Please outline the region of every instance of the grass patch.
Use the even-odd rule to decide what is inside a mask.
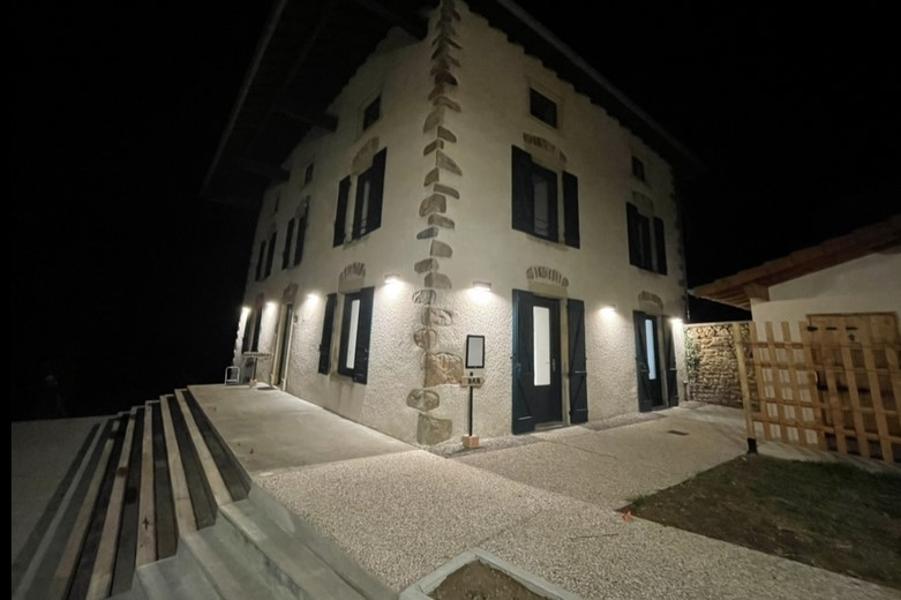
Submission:
[[[901,477],[888,474],[872,474],[855,467],[841,464],[788,461],[759,456],[743,456],[718,466],[678,485],[635,500],[630,506],[636,516],[847,575],[901,589]]]

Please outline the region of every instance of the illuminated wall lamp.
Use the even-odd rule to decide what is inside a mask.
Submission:
[[[400,279],[397,275],[393,274],[387,274],[384,278],[385,285],[392,285],[400,283]]]
[[[491,283],[483,281],[473,281],[472,286],[473,284],[473,289],[482,292],[491,292]]]
[[[606,305],[601,307],[600,312],[603,316],[613,316],[616,312],[616,305]]]

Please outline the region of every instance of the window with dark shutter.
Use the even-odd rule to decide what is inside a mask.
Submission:
[[[303,252],[309,212],[309,200],[307,200],[304,209],[304,211],[298,222],[297,235],[294,251],[293,264],[297,265],[301,263],[303,256]]]
[[[282,270],[289,268],[291,256],[293,237],[294,239],[295,219],[291,218],[289,221],[287,226],[286,237],[282,254]]]
[[[387,149],[383,149],[374,156],[372,166],[357,177],[353,222],[351,239],[358,239],[380,227],[383,199],[385,165],[386,163]]]
[[[635,178],[643,182],[647,181],[646,180],[645,167],[643,162],[638,158],[633,155],[631,160],[632,164],[632,173]]]
[[[667,264],[665,242],[664,225],[662,219],[654,217],[654,240],[656,263],[656,272],[663,274],[667,274]]]
[[[372,101],[364,110],[363,121],[363,130],[366,130],[380,118],[380,96]]]
[[[645,270],[654,271],[666,275],[666,260],[663,221],[657,217],[653,218],[653,233],[651,229],[651,218],[641,214],[633,203],[627,203],[627,224],[629,247],[629,259],[631,264]]]
[[[274,256],[274,253],[277,240],[277,232],[274,231],[271,235],[268,246],[266,256],[266,263],[265,267],[264,278],[268,277],[271,273]]]
[[[367,384],[370,334],[371,334],[372,306],[374,288],[369,287],[355,293],[345,295],[340,338],[338,372],[344,375],[352,377],[355,382]]]
[[[578,192],[578,181],[577,177],[565,171],[562,176],[563,184],[564,226],[564,237],[566,245],[577,248],[580,247],[579,209]]]
[[[318,372],[324,374],[328,374],[330,369],[331,343],[332,344],[334,316],[337,300],[337,294],[333,293],[327,296],[327,300],[325,308],[321,340],[319,350],[320,354],[319,359]]]
[[[255,275],[255,280],[259,282],[262,278],[262,271],[264,263],[264,259],[266,252],[266,244],[265,239],[260,245],[260,249],[256,266]]]
[[[530,113],[540,120],[553,127],[557,128],[557,107],[556,103],[535,90],[530,88]]]
[[[347,216],[347,208],[350,185],[350,177],[346,177],[339,182],[336,216],[334,226],[333,247],[343,244],[345,240],[345,231]]]

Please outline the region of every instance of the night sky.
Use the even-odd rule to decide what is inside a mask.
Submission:
[[[64,3],[16,1],[12,21],[12,287],[12,418],[110,413],[190,383],[220,380],[230,356],[250,252],[255,213],[199,200],[199,188],[268,12],[268,3]],[[689,285],[697,285],[898,212],[901,85],[893,23],[888,2],[859,2],[834,9],[823,3],[816,8],[684,2],[574,3],[521,3],[526,8],[704,160],[710,171],[685,187]],[[728,318],[735,313],[693,304],[693,320]]]

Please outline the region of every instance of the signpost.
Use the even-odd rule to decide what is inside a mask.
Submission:
[[[461,438],[464,448],[479,448],[479,438],[473,434],[473,388],[482,386],[484,378],[481,374],[476,375],[476,370],[484,370],[485,346],[485,337],[481,335],[467,335],[466,342],[465,368],[470,374],[463,376],[462,385],[469,388],[469,402],[468,435]]]

